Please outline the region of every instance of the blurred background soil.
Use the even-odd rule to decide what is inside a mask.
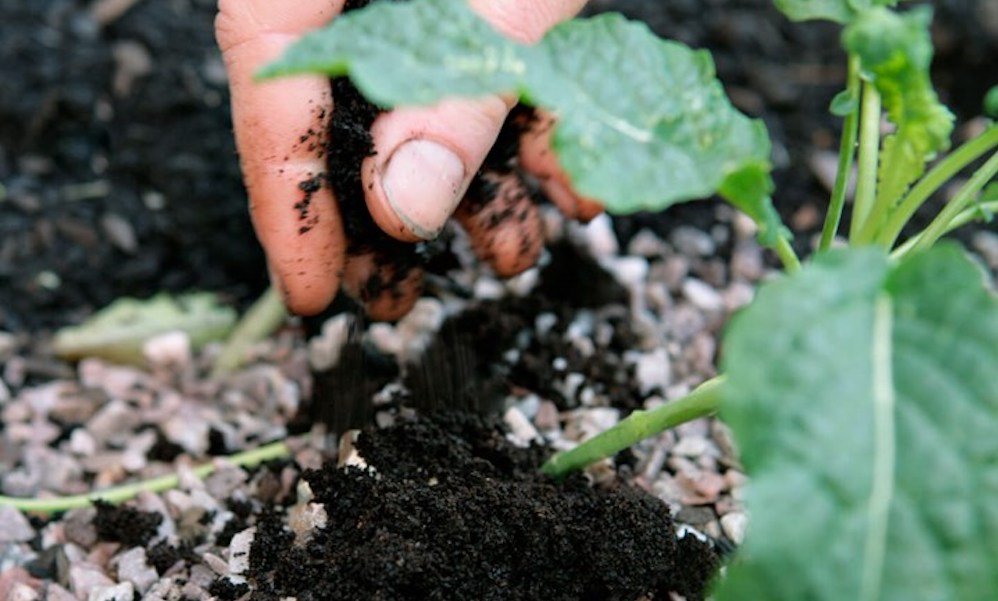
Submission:
[[[0,0],[0,299],[0,329],[19,331],[53,327],[74,321],[121,295],[148,296],[160,290],[204,289],[218,291],[239,305],[250,301],[266,287],[266,271],[249,223],[231,132],[225,74],[211,34],[216,0]],[[589,11],[618,10],[647,22],[658,34],[713,51],[719,74],[735,103],[746,113],[764,118],[773,138],[777,185],[776,204],[795,231],[812,232],[820,225],[827,193],[821,182],[821,157],[827,158],[837,145],[837,121],[826,112],[829,100],[843,85],[844,61],[838,46],[838,28],[828,23],[790,24],[765,0],[592,0]],[[979,113],[983,93],[998,80],[998,3],[987,0],[944,0],[937,2],[935,83],[962,123]],[[714,215],[710,202],[677,206],[662,215],[639,215],[615,220],[618,235],[626,238],[644,226],[663,233],[678,223],[709,228]],[[796,243],[804,249],[809,238],[804,234]]]

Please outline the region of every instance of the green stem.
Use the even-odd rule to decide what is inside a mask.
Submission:
[[[862,86],[862,102],[859,129],[858,165],[856,191],[850,228],[850,241],[854,241],[870,215],[875,195],[880,136],[881,102],[880,95],[872,84],[865,82]]]
[[[998,201],[989,201],[975,204],[962,212],[954,218],[947,227],[943,234],[948,233],[971,222],[982,218],[988,213],[998,213]],[[899,259],[911,251],[911,250],[921,237],[922,233],[909,239],[895,250],[891,255],[891,259]]]
[[[998,152],[996,152],[972,175],[970,179],[919,236],[909,252],[916,253],[928,249],[943,235],[949,230],[949,226],[954,219],[972,203],[980,191],[998,172]]]
[[[801,267],[800,261],[787,238],[780,236],[777,241],[776,245],[774,249],[784,266],[785,270],[789,273],[797,272]]]
[[[137,496],[141,492],[146,491],[157,493],[176,488],[179,484],[179,475],[170,474],[143,481],[80,495],[46,498],[23,498],[0,496],[0,506],[10,506],[25,512],[35,512],[45,514],[57,513],[88,506],[97,501],[102,501],[114,504],[121,503]],[[291,453],[283,442],[276,442],[258,448],[224,458],[228,463],[243,467],[251,467],[264,462],[287,457]],[[193,468],[192,472],[199,478],[204,478],[217,470],[217,465],[213,462]]]
[[[249,348],[254,344],[267,337],[279,328],[287,317],[287,313],[279,294],[272,285],[250,308],[236,326],[216,360],[213,371],[213,376],[219,376],[235,370],[245,362]]]
[[[701,385],[687,396],[667,403],[651,411],[636,411],[615,426],[570,450],[555,454],[541,468],[542,472],[555,478],[561,478],[574,471],[612,455],[644,439],[681,424],[716,412],[720,404],[723,377],[715,377]]]
[[[838,164],[836,178],[829,204],[818,249],[824,250],[829,248],[838,230],[845,202],[846,192],[853,165],[858,128],[859,102],[845,118],[840,143]],[[854,99],[858,97],[860,92],[859,61],[858,57],[849,56],[849,71],[847,83],[847,93]]]
[[[889,248],[895,244],[904,227],[922,204],[944,184],[965,167],[998,146],[998,125],[991,125],[984,133],[965,143],[942,160],[925,175],[907,194],[892,213],[877,238],[877,242]]]

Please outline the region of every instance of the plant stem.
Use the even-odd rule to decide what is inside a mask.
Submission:
[[[646,438],[686,422],[715,413],[719,409],[723,376],[706,381],[688,395],[649,411],[636,411],[615,426],[584,442],[573,449],[555,454],[541,467],[541,471],[548,475],[559,479],[574,471],[612,455]]]
[[[838,230],[845,202],[845,198],[854,158],[858,127],[859,103],[852,110],[845,118],[840,142],[839,155],[836,178],[829,204],[818,249],[824,250],[829,248]],[[859,59],[855,56],[850,56],[847,84],[847,91],[852,98],[857,98],[860,92]]]
[[[176,473],[147,480],[80,495],[46,498],[23,498],[0,496],[0,506],[10,506],[26,512],[34,512],[46,514],[63,512],[71,509],[89,506],[98,500],[114,504],[122,503],[136,496],[141,492],[146,491],[157,493],[176,488],[179,484],[179,477]],[[267,461],[286,457],[291,453],[283,442],[275,442],[264,446],[224,458],[228,463],[243,467],[251,467]],[[219,467],[212,462],[193,468],[193,473],[199,478],[207,477]]]
[[[978,219],[985,213],[998,213],[998,201],[990,201],[978,203],[964,210],[952,220],[943,233],[943,235]],[[919,234],[909,239],[895,250],[891,255],[891,259],[898,259],[910,252],[912,248],[919,240],[922,234]]]
[[[877,242],[889,248],[894,245],[904,227],[922,204],[944,184],[965,167],[994,148],[998,145],[998,125],[991,125],[984,133],[965,143],[942,160],[925,175],[919,182],[915,184],[893,212],[877,238]]]
[[[874,86],[868,82],[862,84],[862,97],[859,130],[858,166],[856,191],[850,228],[850,241],[854,241],[870,215],[875,195],[879,148],[881,109],[881,98]]]
[[[797,271],[801,268],[801,263],[790,243],[785,237],[780,236],[777,241],[776,245],[774,249],[784,266],[784,269],[789,273],[793,273]]]
[[[929,248],[943,235],[948,231],[950,225],[962,211],[968,207],[980,191],[998,172],[998,152],[996,152],[972,175],[970,179],[919,236],[909,252],[916,253]]]
[[[212,374],[218,376],[228,373],[242,365],[245,361],[249,347],[268,336],[280,327],[286,318],[287,313],[279,294],[272,285],[264,293],[250,308],[236,326],[216,360]]]

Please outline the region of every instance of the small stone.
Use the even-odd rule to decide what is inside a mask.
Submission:
[[[97,443],[93,436],[87,431],[81,428],[78,428],[73,430],[68,443],[68,447],[69,451],[77,455],[84,456],[90,456],[95,454],[98,449]]]
[[[324,505],[320,503],[304,503],[293,506],[289,513],[288,520],[289,526],[295,535],[295,542],[300,545],[304,545],[311,537],[314,532],[319,529],[325,528],[328,522],[328,515]]]
[[[115,213],[107,213],[100,219],[100,224],[103,231],[112,244],[127,254],[134,254],[138,249],[138,244],[134,230],[128,220]]]
[[[141,547],[136,547],[119,554],[114,561],[119,579],[132,583],[140,594],[144,594],[159,578],[155,569],[148,564],[146,550]]]
[[[727,287],[722,294],[723,303],[727,312],[732,313],[743,307],[748,305],[754,299],[755,290],[752,286],[746,283],[736,281]]]
[[[189,335],[182,331],[173,331],[158,335],[146,341],[143,345],[143,355],[151,365],[160,366],[180,366],[189,364],[192,358],[191,341]]]
[[[90,592],[96,592],[106,587],[113,587],[115,583],[96,566],[85,562],[77,562],[69,566],[68,577],[70,590],[75,593],[78,597],[89,598]],[[132,599],[132,595],[124,598],[127,599]]]
[[[670,368],[670,362],[666,348],[659,347],[650,352],[641,354],[635,362],[635,379],[639,383],[642,394],[650,394],[655,391],[664,392],[669,385],[671,379]]]
[[[672,255],[666,259],[662,265],[656,271],[655,277],[664,282],[671,291],[675,291],[679,289],[689,273],[690,267],[689,259],[680,255]]]
[[[108,403],[93,416],[87,424],[87,429],[96,440],[103,444],[123,439],[137,427],[141,418],[135,410],[122,400],[114,399]]]
[[[255,534],[255,526],[242,531],[234,535],[231,540],[228,550],[228,569],[230,574],[242,574],[249,569],[249,556],[250,550]]]
[[[9,590],[5,598],[5,601],[35,601],[41,598],[38,592],[29,584],[22,582],[17,582]]]
[[[708,507],[693,506],[684,507],[676,514],[675,519],[678,522],[695,526],[702,526],[716,519],[715,511]]]
[[[16,337],[14,334],[0,330],[0,361],[5,360],[14,353],[18,346]]]
[[[487,300],[497,300],[502,298],[505,294],[505,288],[502,283],[495,279],[490,277],[481,277],[475,282],[473,294],[475,298]]]
[[[72,510],[65,515],[63,519],[63,525],[66,540],[76,544],[84,548],[89,548],[97,542],[97,535],[93,520],[96,515],[96,509],[92,507],[86,507]]]
[[[739,239],[747,239],[754,238],[758,232],[758,226],[751,217],[741,212],[737,212],[733,224],[736,235]]]
[[[535,426],[542,430],[553,430],[558,428],[560,424],[558,411],[556,405],[550,401],[545,400],[540,402],[534,421]]]
[[[539,433],[527,417],[517,407],[511,407],[504,413],[504,421],[510,429],[510,435],[513,439],[512,442],[521,446],[529,446],[530,442],[541,437]]]
[[[717,291],[704,282],[695,278],[687,278],[683,284],[682,290],[685,297],[698,308],[706,312],[711,313],[723,311],[724,307],[724,301]]]
[[[703,437],[697,436],[683,437],[679,441],[672,449],[672,453],[692,458],[700,457],[709,451],[712,446],[709,440]]]
[[[981,256],[989,268],[993,270],[998,270],[998,233],[985,230],[975,232],[971,240],[971,245]]]
[[[746,531],[748,523],[748,519],[746,514],[741,512],[731,512],[721,517],[721,527],[725,535],[736,545],[741,545],[744,541]]]
[[[212,553],[204,553],[201,557],[202,561],[206,564],[219,576],[226,576],[228,573],[228,563],[219,556]]]
[[[15,508],[8,506],[0,506],[0,543],[7,543],[26,542],[31,540],[35,535],[35,531],[22,513]]]
[[[647,229],[642,229],[632,238],[628,245],[627,254],[644,257],[650,259],[657,259],[663,257],[668,252],[668,248],[664,242],[655,234]]]
[[[127,581],[111,586],[98,586],[92,589],[87,597],[89,601],[131,601],[135,595],[135,590],[132,583]]]
[[[592,256],[598,259],[614,257],[619,254],[619,244],[613,229],[611,218],[605,213],[599,215],[583,227],[585,241]]]
[[[765,272],[762,250],[754,241],[742,241],[737,244],[733,252],[731,260],[731,274],[733,278],[741,279],[750,282],[754,282],[760,280],[763,276]]]
[[[679,226],[671,233],[670,240],[679,252],[689,257],[708,256],[713,255],[716,251],[716,246],[714,241],[708,233],[698,229],[688,226]]]

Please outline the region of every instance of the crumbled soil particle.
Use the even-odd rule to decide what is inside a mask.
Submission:
[[[145,512],[124,506],[115,506],[102,501],[98,501],[94,504],[98,512],[93,522],[99,539],[111,542],[120,542],[128,546],[144,546],[156,535],[157,529],[163,518],[158,513]]]
[[[218,578],[208,587],[208,593],[216,597],[221,601],[235,601],[250,592],[250,588],[248,584],[244,583],[235,583],[227,578]]]
[[[666,505],[641,491],[622,486],[597,490],[578,474],[559,485],[536,471],[546,451],[537,447],[522,449],[509,444],[501,427],[466,415],[452,414],[402,424],[383,430],[366,430],[358,441],[358,450],[375,472],[329,467],[303,475],[330,517],[327,527],[314,531],[306,544],[297,547],[277,512],[259,520],[251,553],[250,576],[257,598],[344,599],[636,599],[646,594],[665,599],[671,590],[691,599],[703,599],[706,584],[718,562],[713,550],[691,537],[677,539]]]

